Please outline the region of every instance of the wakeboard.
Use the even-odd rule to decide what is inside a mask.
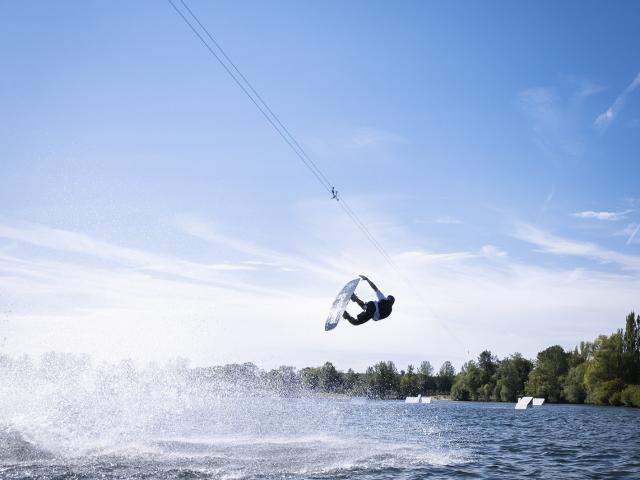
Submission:
[[[350,300],[351,295],[354,293],[360,281],[360,278],[356,278],[346,284],[338,294],[332,305],[328,316],[325,323],[325,331],[328,331],[336,327],[340,320]]]

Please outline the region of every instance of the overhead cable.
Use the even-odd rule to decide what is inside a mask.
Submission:
[[[344,212],[397,274],[407,283],[417,296],[422,299],[422,295],[403,274],[390,256],[366,225],[338,192],[330,181],[297,140],[235,64],[184,0],[179,0],[188,14],[199,27],[200,31],[181,9],[171,0],[167,0],[168,2],[210,53],[216,59],[254,105],[326,191],[331,194],[331,198],[335,199]],[[429,306],[425,304],[432,316],[460,345],[464,347],[458,338],[450,331]]]

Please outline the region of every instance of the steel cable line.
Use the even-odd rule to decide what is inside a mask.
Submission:
[[[206,27],[199,19],[184,0],[180,0],[181,3],[215,46],[250,90],[269,113],[306,160],[324,181],[326,190],[330,186],[337,200],[342,200],[342,207],[345,212],[360,229],[389,264],[397,270],[397,266],[394,265],[393,261],[363,222],[345,201],[344,198],[340,197],[334,189],[333,185],[307,153],[306,151],[295,138],[256,90],[251,83],[241,72],[219,43],[215,39],[210,33]]]
[[[364,223],[351,208],[343,198],[339,198],[342,200],[339,203],[342,209],[351,217],[354,222],[369,239],[375,248],[380,252],[383,257],[390,265],[394,269],[399,272],[398,268],[382,246],[373,235],[369,230]]]
[[[189,20],[185,16],[180,9],[176,6],[172,0],[167,0],[178,14],[209,51],[214,56],[245,94],[273,127],[277,132],[290,147],[326,190],[330,193],[332,187],[330,183],[325,181],[320,173],[318,173],[317,168],[310,164],[287,137],[256,99],[251,95],[247,89],[233,73],[229,67],[224,63],[220,57],[206,41]]]
[[[384,248],[370,231],[366,225],[338,192],[321,170],[256,90],[206,28],[184,0],[179,1],[220,53],[216,52],[194,25],[176,5],[173,0],[167,0],[172,7],[206,48],[221,65],[243,92],[271,125],[323,187],[338,203],[345,213],[369,241],[401,279],[409,286],[416,296],[422,300],[425,306],[435,320],[440,323],[444,330],[464,348],[462,343],[445,325],[434,311],[424,300],[422,295],[404,275]],[[223,59],[227,60],[228,66]]]
[[[345,201],[343,197],[338,195],[333,185],[282,122],[238,68],[190,8],[184,0],[179,0],[220,53],[220,56],[205,39],[192,23],[176,5],[173,0],[167,0],[173,8],[206,48],[216,59],[277,132],[327,191],[332,194],[352,221],[363,233],[391,267],[397,270],[397,266],[382,246],[376,239],[363,222]],[[228,61],[229,65],[223,61],[222,57]]]
[[[263,99],[246,77],[242,73],[220,45],[209,32],[207,28],[202,24],[198,18],[186,3],[185,0],[180,0],[182,4],[189,13],[203,30],[207,36],[216,47],[238,75],[244,81],[246,85],[270,114],[276,122],[282,129],[296,146],[304,157],[324,181],[326,185],[333,186],[332,184],[306,152],[304,149]]]

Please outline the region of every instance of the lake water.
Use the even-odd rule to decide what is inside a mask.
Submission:
[[[76,388],[74,396],[37,391],[15,404],[0,399],[0,479],[128,479],[132,478],[205,479],[272,479],[491,478],[512,478],[523,475],[536,478],[640,478],[640,410],[606,407],[551,405],[517,412],[512,404],[436,401],[425,406],[392,401],[359,401],[316,399],[224,398],[168,389],[145,391],[142,385],[132,391],[109,391],[82,398]]]

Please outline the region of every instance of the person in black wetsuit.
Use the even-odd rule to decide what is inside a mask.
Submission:
[[[352,317],[346,310],[343,314],[343,318],[347,319],[352,325],[360,325],[371,319],[377,321],[387,317],[391,314],[395,299],[392,295],[386,296],[378,289],[374,283],[369,280],[366,276],[360,275],[361,278],[367,282],[376,293],[378,300],[374,301],[364,302],[357,297],[354,292],[350,299],[359,305],[363,310],[356,318]]]

